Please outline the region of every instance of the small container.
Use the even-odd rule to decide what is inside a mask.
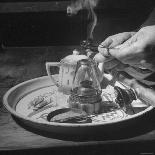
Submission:
[[[131,107],[132,109],[131,104],[133,101],[133,100],[137,100],[137,98],[136,94],[134,90],[130,88],[123,89],[117,86],[114,87],[114,88],[116,96],[115,102],[121,107],[119,108],[123,108],[125,110],[128,108],[126,107]]]

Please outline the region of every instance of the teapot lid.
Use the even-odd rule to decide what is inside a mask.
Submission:
[[[69,55],[65,57],[60,61],[63,63],[72,64],[74,64],[72,65],[77,64],[78,61],[83,59],[87,59],[89,58],[85,55]]]

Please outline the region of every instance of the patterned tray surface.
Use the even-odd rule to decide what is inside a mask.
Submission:
[[[47,115],[51,112],[57,110],[57,109],[68,108],[68,98],[69,96],[64,94],[61,92],[57,91],[57,87],[53,85],[54,86],[49,86],[35,90],[27,94],[19,100],[19,101],[16,105],[16,109],[15,107],[16,112],[22,115],[31,119],[33,119],[33,121],[38,121],[44,123],[53,123],[47,121]],[[132,117],[140,112],[145,110],[148,106],[140,101],[140,100],[133,101],[131,105],[132,105],[132,108],[128,108],[125,112],[124,110],[117,107],[114,101],[115,99],[115,95],[113,87],[109,85],[107,88],[102,90],[102,98],[104,102],[101,104],[103,104],[102,109],[103,107],[102,113],[101,113],[97,115],[92,115],[88,116],[90,117],[92,121],[91,123],[103,123],[117,121]],[[121,86],[122,87],[118,82],[117,85]]]

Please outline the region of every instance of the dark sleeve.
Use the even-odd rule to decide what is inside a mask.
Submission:
[[[155,6],[151,13],[147,19],[142,25],[141,27],[149,26],[154,25],[155,25]]]

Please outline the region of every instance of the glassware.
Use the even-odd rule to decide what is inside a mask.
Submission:
[[[82,59],[77,62],[77,64],[73,80],[73,82],[71,94],[69,98],[69,104],[71,108],[77,108],[83,110],[89,114],[91,114],[98,113],[100,109],[100,105],[102,100],[101,95],[101,88],[99,79],[98,75],[98,71],[96,63],[91,59]]]

